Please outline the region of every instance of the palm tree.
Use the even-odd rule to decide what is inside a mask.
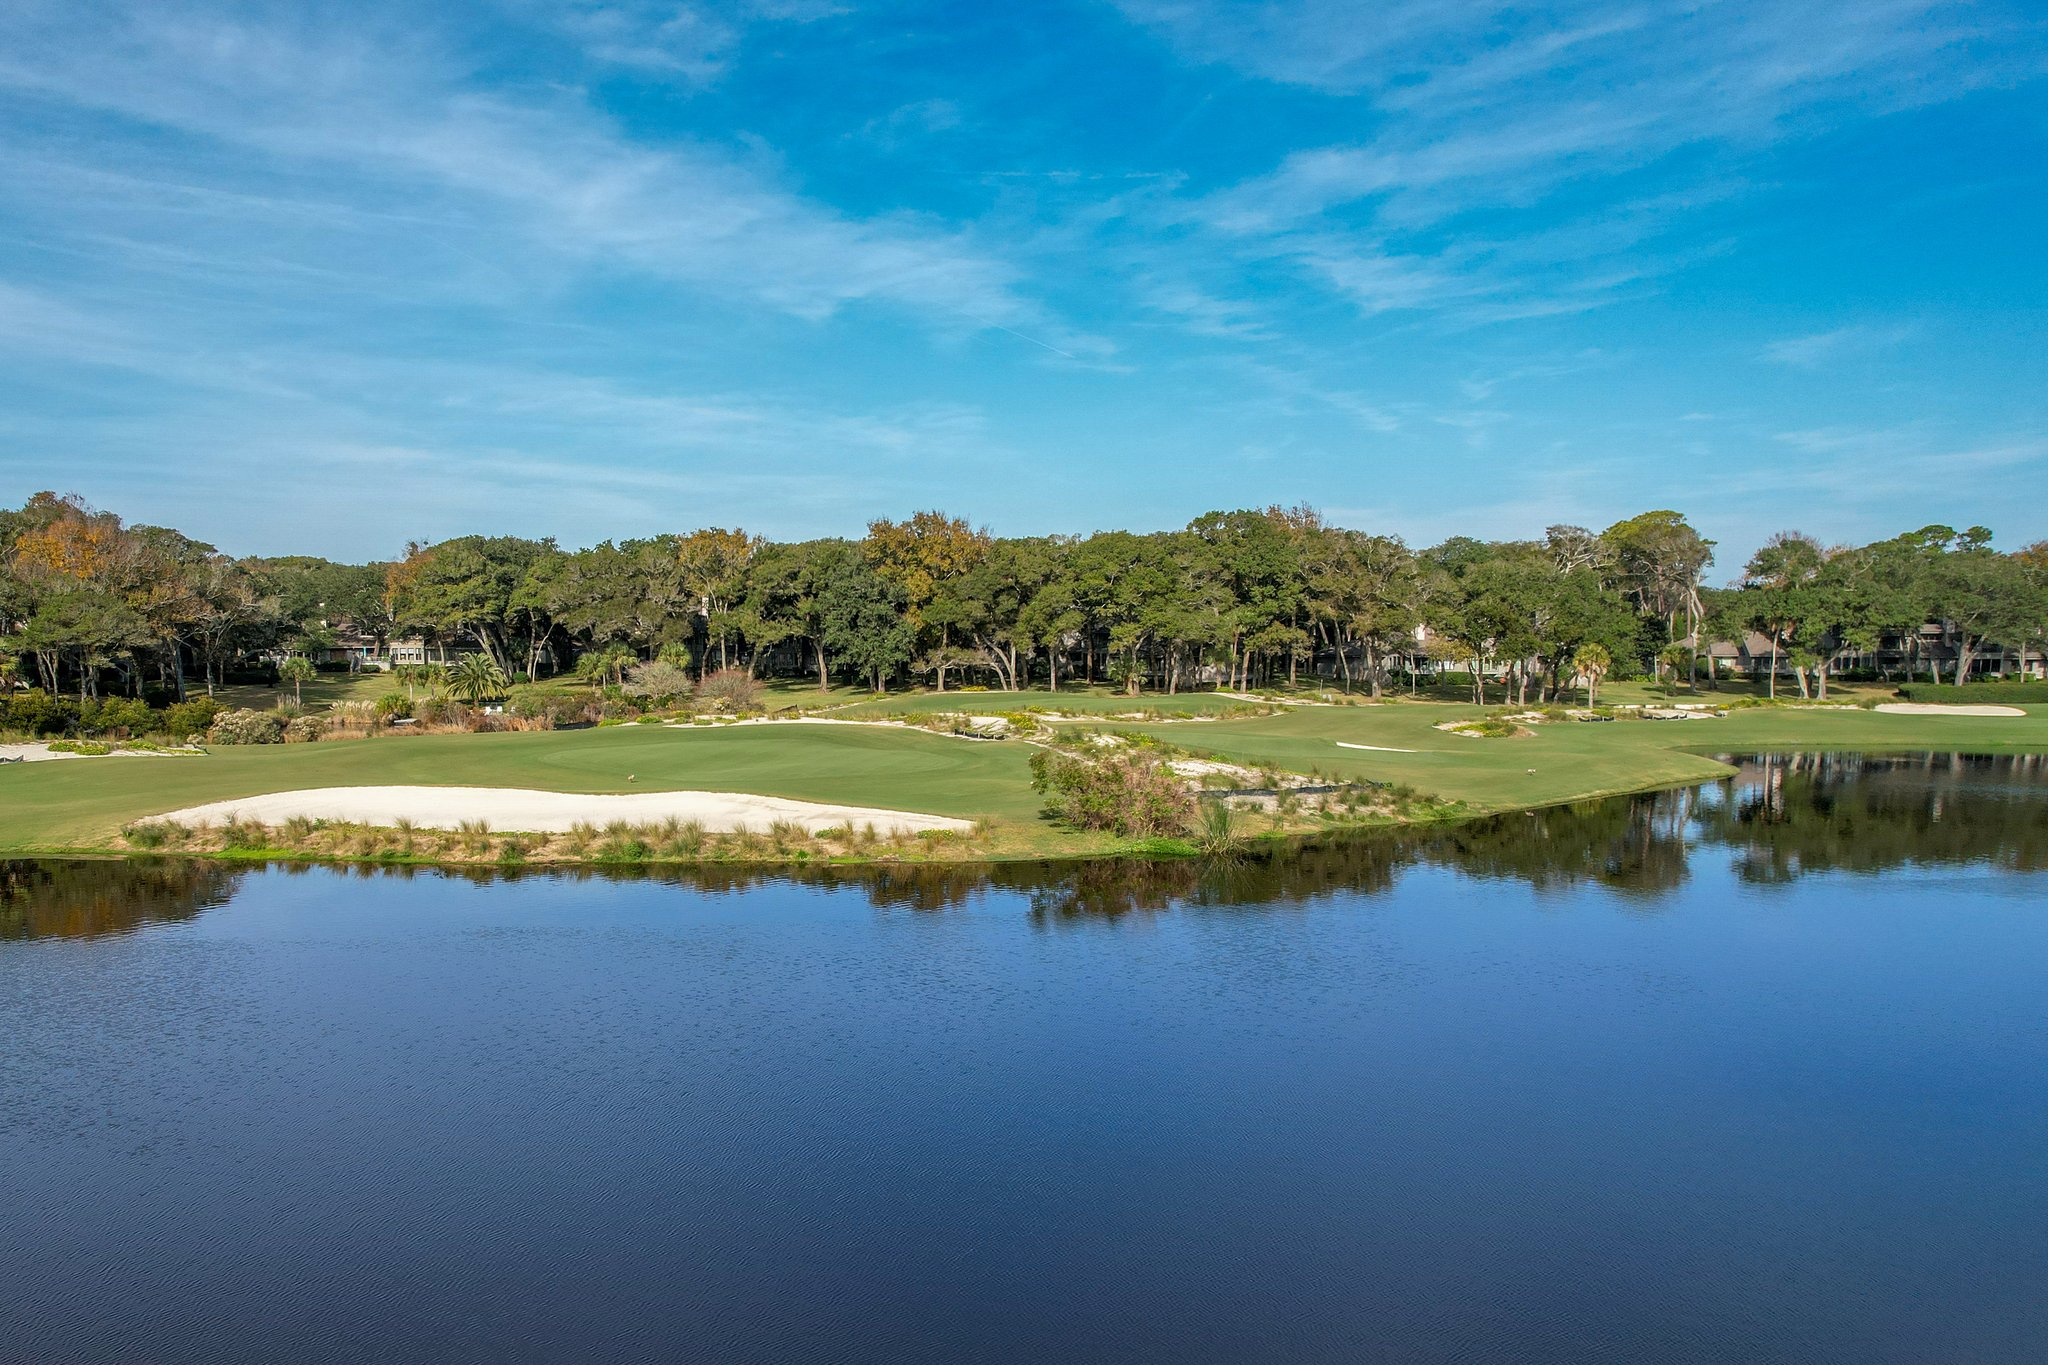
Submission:
[[[394,664],[389,670],[394,679],[406,685],[408,699],[416,699],[416,686],[427,681],[431,671],[423,664]]]
[[[636,651],[624,645],[614,644],[601,649],[592,649],[578,658],[576,671],[578,678],[591,682],[594,691],[608,685],[623,685],[625,672],[640,661]]]
[[[1610,652],[1597,642],[1589,642],[1578,647],[1573,656],[1573,661],[1579,675],[1585,680],[1587,688],[1587,705],[1596,705],[1596,692],[1599,681],[1612,668],[1612,658]]]
[[[303,655],[291,655],[278,665],[278,674],[281,681],[288,682],[293,686],[295,703],[302,703],[302,683],[317,678],[317,670],[313,663]]]
[[[1662,647],[1657,656],[1659,665],[1670,668],[1673,685],[1678,685],[1681,672],[1686,670],[1689,663],[1694,659],[1696,646],[1689,647],[1687,643],[1672,643]],[[1686,683],[1688,690],[1695,690],[1692,678],[1688,677]]]
[[[448,672],[448,688],[451,694],[474,705],[503,695],[509,685],[506,675],[492,659],[482,653],[463,656]]]

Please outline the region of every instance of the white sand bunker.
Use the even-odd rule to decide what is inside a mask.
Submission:
[[[388,827],[405,818],[422,828],[457,829],[464,821],[485,821],[495,832],[564,833],[581,821],[600,826],[615,821],[644,825],[672,818],[699,822],[708,832],[766,831],[776,821],[794,821],[813,833],[830,828],[872,826],[878,834],[911,833],[924,830],[970,831],[972,823],[961,819],[876,808],[834,805],[747,794],[687,791],[616,794],[581,794],[510,788],[405,786],[365,786],[297,790],[212,803],[176,811],[160,818],[196,825],[239,819],[271,824],[297,817]]]
[[[1899,714],[1998,717],[2021,717],[2027,714],[2023,709],[2007,705],[1981,704],[1883,703],[1875,707],[1877,712]]]

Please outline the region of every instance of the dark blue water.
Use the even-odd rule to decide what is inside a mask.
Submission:
[[[1804,760],[1750,764],[1736,783],[1223,866],[1019,868],[810,879],[486,879],[112,863],[7,865],[0,897],[0,1359],[82,1361],[913,1361],[2012,1362],[2048,1359],[2048,796],[2027,762]]]

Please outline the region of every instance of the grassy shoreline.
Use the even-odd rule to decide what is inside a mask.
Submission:
[[[0,853],[9,856],[197,855],[230,859],[438,866],[840,865],[997,862],[1169,856],[1193,851],[1187,842],[1123,839],[1060,828],[1045,819],[1028,777],[1028,742],[973,742],[897,725],[774,724],[708,728],[641,726],[519,734],[433,735],[216,750],[202,759],[100,757],[14,766],[0,772]],[[1065,696],[1038,694],[1036,703],[1071,713],[1052,723],[1063,730],[1105,733],[1262,772],[1370,784],[1404,794],[1393,815],[1249,817],[1249,837],[1282,839],[1329,830],[1446,822],[1714,781],[1731,771],[1710,755],[1778,751],[2048,753],[2048,705],[2000,718],[1886,714],[1852,708],[1759,707],[1704,721],[1543,722],[1509,738],[1469,738],[1440,728],[1489,714],[1473,704],[1388,698],[1379,704],[1295,705],[1226,716],[1214,700],[1175,708],[1180,714],[1135,722],[1104,703],[1073,709]],[[131,848],[121,836],[127,825],[209,802],[317,786],[507,786],[566,792],[726,791],[962,817],[978,823],[973,835],[874,843],[765,841],[752,836],[667,852],[643,830],[607,830],[569,856],[559,837],[415,832],[401,844],[374,845],[364,830],[230,849]],[[892,714],[963,702],[1013,710],[1032,696],[921,695]]]

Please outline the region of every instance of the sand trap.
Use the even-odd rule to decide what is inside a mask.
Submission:
[[[140,758],[173,756],[167,753],[145,750],[117,750],[105,755],[92,755],[50,750],[48,743],[17,743],[13,744],[0,744],[0,760],[34,762],[100,757],[131,757]]]
[[[46,744],[40,743],[0,745],[0,760],[35,762],[80,758],[84,755],[51,751]]]
[[[876,808],[832,805],[747,794],[683,791],[618,794],[580,794],[509,788],[406,786],[368,786],[307,789],[211,803],[172,812],[162,818],[186,824],[216,824],[235,818],[275,824],[296,816],[388,827],[403,817],[423,828],[455,829],[464,821],[486,820],[493,831],[532,833],[564,832],[580,821],[602,826],[614,820],[643,825],[671,818],[700,822],[709,832],[765,831],[777,820],[794,821],[813,833],[826,828],[871,825],[879,833],[972,829],[971,821]]]
[[[1219,761],[1195,759],[1179,759],[1170,761],[1167,766],[1176,773],[1185,777],[1200,778],[1212,775],[1221,775],[1235,780],[1248,782],[1256,779],[1259,775],[1252,770],[1239,765]]]
[[[1410,749],[1337,741],[1337,747],[1358,750],[1381,752],[1410,753],[1425,752]]]
[[[2023,709],[2011,706],[1987,704],[1884,703],[1873,708],[1878,712],[1896,714],[1996,717],[2022,717],[2027,714]]]

